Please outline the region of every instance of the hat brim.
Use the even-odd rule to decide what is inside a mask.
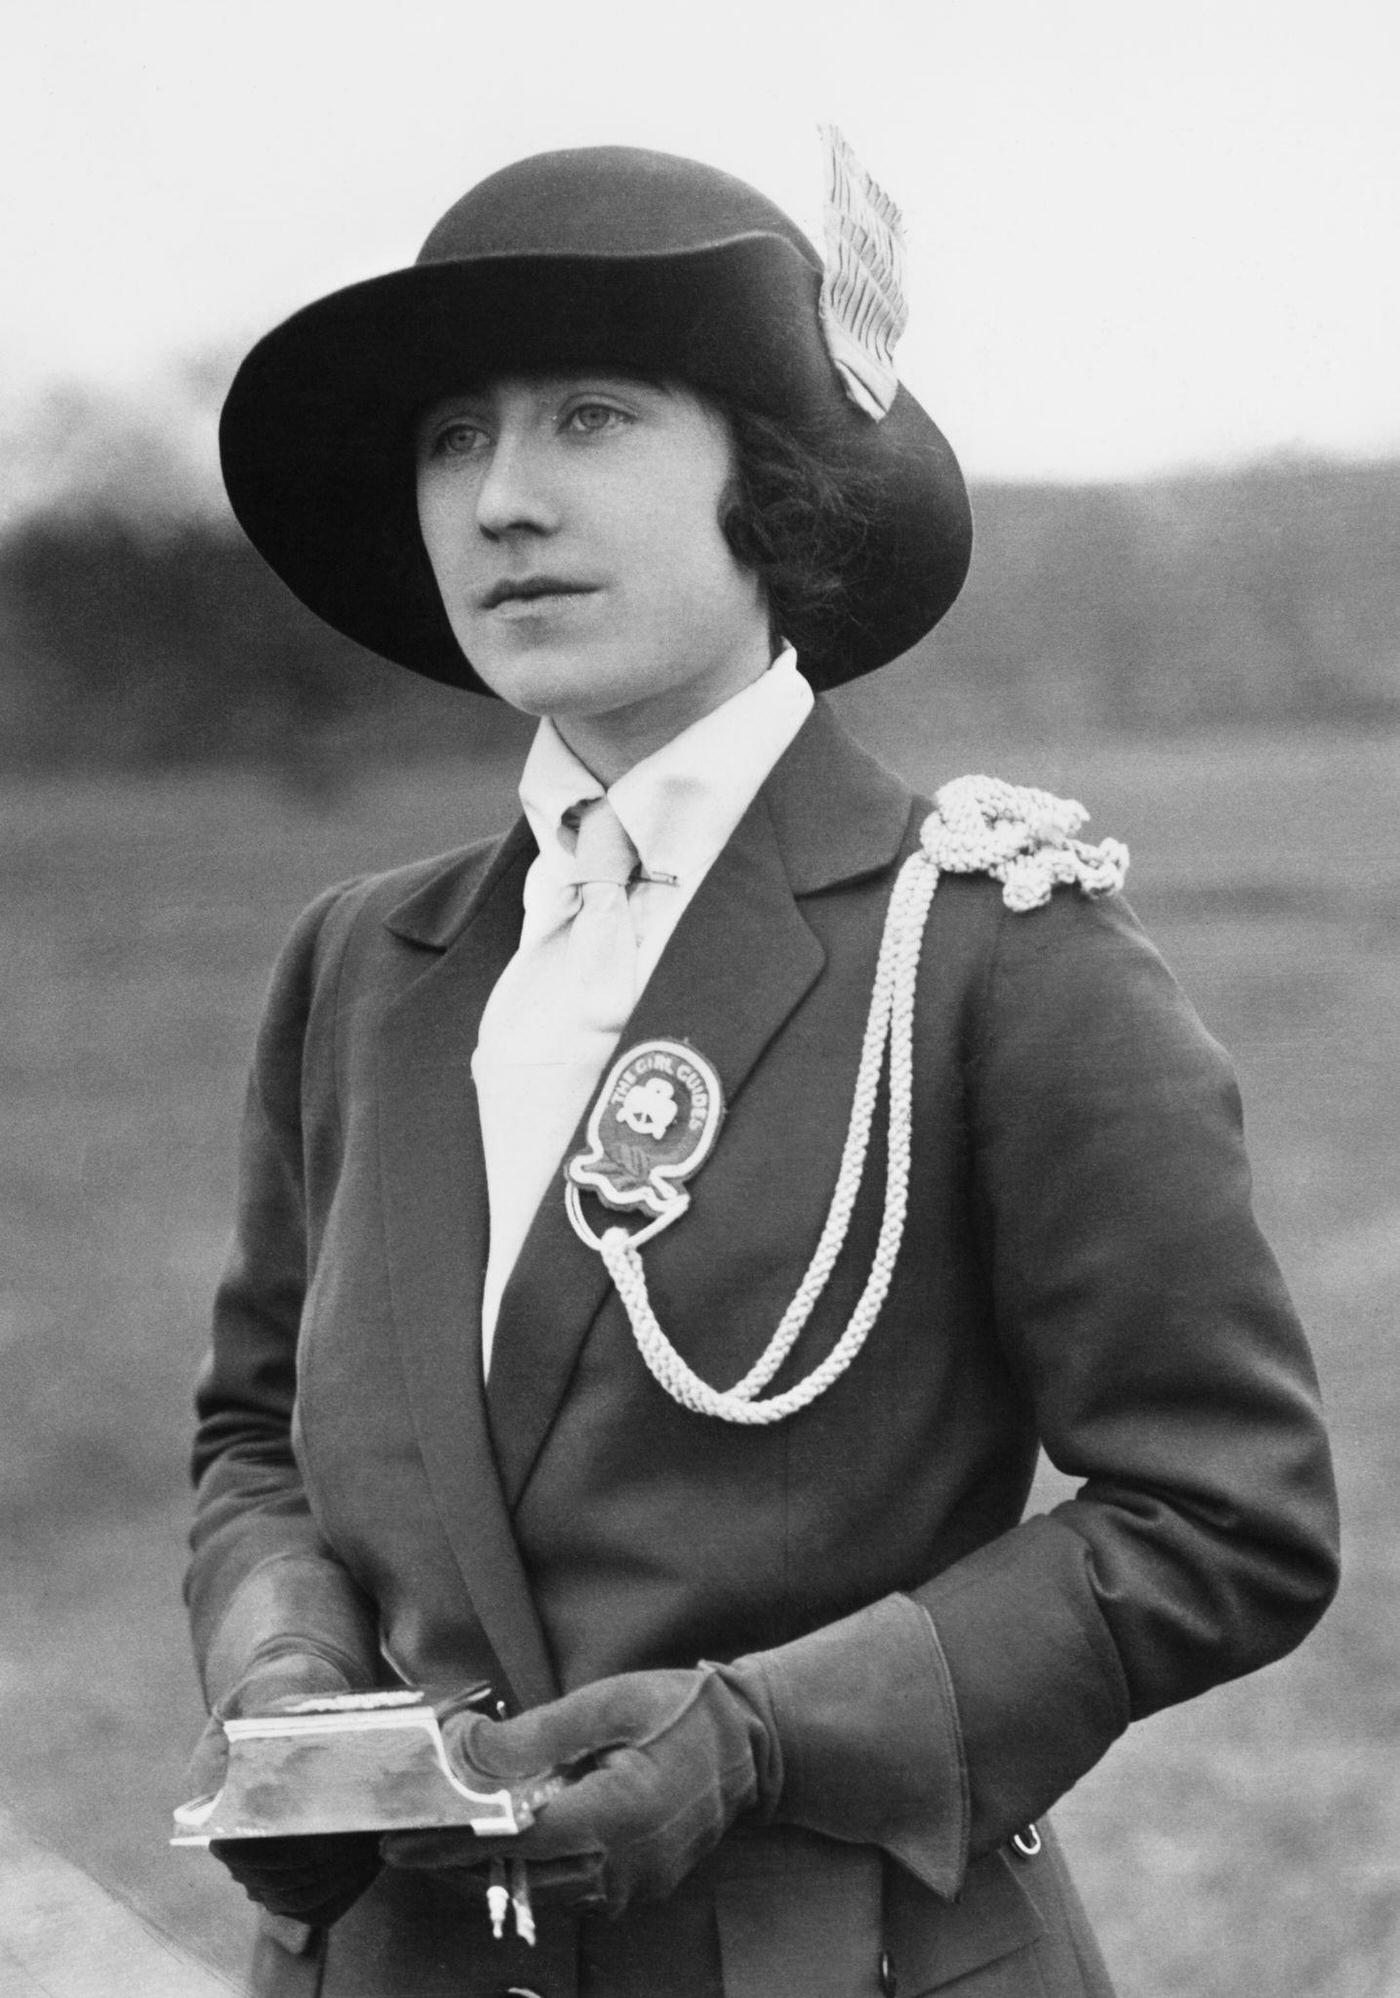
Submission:
[[[886,664],[930,630],[957,596],[970,558],[971,520],[965,486],[952,450],[926,412],[902,387],[888,416],[877,424],[847,403],[820,339],[815,305],[819,276],[784,238],[759,232],[703,248],[635,256],[487,255],[420,264],[351,286],[309,306],[266,335],[243,362],[226,399],[219,435],[224,475],[234,513],[258,550],[301,600],[333,627],[386,658],[443,683],[487,693],[452,634],[417,533],[413,429],[432,401],[495,374],[599,366],[677,380],[780,421],[839,423],[845,447],[874,497],[861,574],[817,642],[803,644],[802,669],[818,686],[830,687]]]

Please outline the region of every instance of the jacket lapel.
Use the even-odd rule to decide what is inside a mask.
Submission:
[[[681,1038],[705,1055],[720,1074],[726,1104],[736,1099],[752,1069],[822,970],[825,954],[802,914],[797,897],[891,866],[909,824],[911,798],[906,788],[849,742],[822,702],[768,780],[688,907],[619,1040],[619,1051],[653,1037]],[[567,1388],[583,1341],[608,1293],[610,1283],[600,1257],[578,1239],[568,1219],[560,1187],[543,1201],[503,1296],[487,1393],[492,1434],[507,1504],[515,1507]],[[582,1123],[569,1148],[569,1156],[583,1141]]]
[[[489,1229],[484,1167],[470,1060],[484,1003],[519,941],[524,876],[535,849],[522,823],[503,840],[474,893],[466,890],[460,868],[437,877],[390,915],[389,927],[408,943],[434,952],[428,967],[386,1013],[381,1040],[379,1079],[381,1187],[391,1299],[417,1438],[437,1509],[483,1630],[519,1704],[531,1705],[555,1696],[557,1686],[510,1527],[492,1450],[481,1385],[480,1304]]]

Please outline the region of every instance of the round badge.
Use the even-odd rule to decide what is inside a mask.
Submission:
[[[724,1112],[719,1075],[705,1058],[683,1042],[657,1039],[634,1045],[614,1063],[591,1110],[587,1127],[587,1148],[568,1160],[565,1175],[571,1186],[591,1191],[613,1210],[640,1209],[656,1217],[673,1212],[687,1200],[679,1184],[696,1173],[712,1150]]]

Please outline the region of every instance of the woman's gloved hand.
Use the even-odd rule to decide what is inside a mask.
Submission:
[[[951,1678],[932,1621],[917,1601],[897,1593],[780,1647],[722,1664],[639,1672],[602,1679],[515,1718],[496,1723],[452,1705],[438,1710],[447,1752],[461,1779],[477,1789],[508,1785],[532,1798],[536,1821],[516,1839],[481,1840],[448,1832],[398,1833],[384,1839],[385,1861],[403,1867],[452,1870],[480,1886],[480,1868],[492,1858],[525,1860],[532,1892],[622,1912],[631,1901],[668,1895],[744,1812],[848,1842],[878,1846],[940,1896],[956,1896],[967,1864],[970,1810],[965,1759]]]
[[[369,1886],[380,1869],[379,1841],[375,1833],[342,1833],[321,1835],[214,1841],[209,1847],[253,1901],[277,1914],[320,1928],[337,1920]],[[263,1659],[222,1697],[196,1748],[187,1774],[191,1800],[214,1796],[225,1782],[227,1743],[222,1721],[279,1712],[300,1701],[355,1691],[337,1665],[317,1655],[297,1652]]]
[[[500,1856],[529,1861],[531,1886],[543,1896],[603,1905],[615,1917],[635,1900],[664,1897],[674,1890],[741,1812],[774,1800],[781,1781],[776,1739],[764,1717],[761,1682],[748,1685],[742,1668],[701,1665],[695,1669],[646,1671],[603,1679],[511,1720],[495,1722],[462,1711],[442,1722],[445,1747],[456,1774],[473,1787],[527,1787],[552,1774],[569,1778],[542,1805],[534,1823],[516,1839],[480,1840],[440,1833],[397,1833],[383,1840],[384,1856],[390,1864],[411,1868],[474,1867]]]

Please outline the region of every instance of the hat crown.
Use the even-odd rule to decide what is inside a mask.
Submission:
[[[514,162],[470,188],[435,224],[416,258],[419,265],[487,256],[574,256],[612,259],[664,255],[716,246],[747,236],[773,235],[788,243],[818,272],[822,262],[810,241],[773,202],[734,176],[700,162],[641,148],[599,147],[552,151]]]

